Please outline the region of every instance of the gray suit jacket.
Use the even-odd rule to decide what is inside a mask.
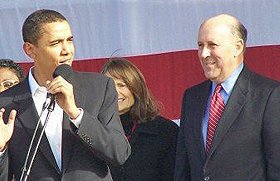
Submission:
[[[56,163],[46,136],[44,135],[30,173],[29,180],[40,181],[75,181],[79,180],[84,181],[112,180],[110,172],[107,165],[109,163],[118,165],[124,163],[130,154],[130,146],[124,134],[117,110],[117,96],[112,80],[102,75],[94,73],[81,73],[73,72],[73,83],[76,105],[84,110],[84,114],[79,128],[78,129],[68,120],[68,116],[64,113],[62,140],[62,171],[60,171]],[[19,179],[32,135],[36,124],[39,117],[36,110],[29,88],[28,80],[26,78],[24,81],[1,94],[0,95],[0,105],[6,109],[6,113],[9,113],[11,109],[17,109],[17,114],[14,132],[12,137],[8,146],[8,156],[2,162],[9,161],[8,176],[15,175],[17,181]],[[4,170],[5,163],[0,168]],[[5,173],[2,173],[3,178]]]
[[[176,181],[199,181],[203,180],[224,181],[245,181],[250,180],[254,181],[275,180],[280,180],[280,87],[278,82],[260,76],[250,71],[245,66],[239,76],[227,103],[212,143],[212,147],[208,156],[205,154],[202,133],[202,122],[211,88],[211,82],[207,81],[203,83],[186,90],[182,104],[181,123],[177,147],[175,178]]]

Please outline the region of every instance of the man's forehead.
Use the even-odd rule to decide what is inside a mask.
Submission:
[[[68,23],[68,22],[64,21],[66,22],[58,22],[48,23],[42,26],[40,34],[41,34],[41,38],[43,36],[47,36],[51,38],[65,37],[69,37],[72,36],[71,28],[70,27]]]
[[[201,38],[214,39],[218,39],[220,37],[228,36],[232,35],[231,32],[230,26],[226,24],[206,24],[200,28],[199,31],[198,37]]]
[[[54,31],[58,31],[68,29],[70,30],[70,26],[68,22],[66,21],[58,21],[54,22],[42,24],[40,29],[44,31],[48,31],[49,30]]]

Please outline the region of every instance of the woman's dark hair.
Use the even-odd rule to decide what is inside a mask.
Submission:
[[[136,120],[140,123],[152,120],[159,114],[159,109],[157,104],[155,100],[152,96],[147,86],[146,82],[142,73],[134,64],[123,58],[115,57],[116,58],[111,58],[108,62],[104,64],[101,73],[104,74],[108,74],[113,77],[117,79],[121,79],[127,86],[134,96],[135,102],[131,109],[129,113],[132,120]]]
[[[19,81],[22,81],[23,80],[25,76],[23,71],[21,67],[18,65],[20,64],[18,64],[12,60],[8,59],[0,59],[0,68],[8,68],[13,72],[14,72],[19,79]]]

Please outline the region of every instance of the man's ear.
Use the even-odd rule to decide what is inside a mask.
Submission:
[[[245,47],[244,42],[242,39],[238,39],[236,42],[235,46],[236,52],[235,50],[235,55],[236,57],[240,55],[242,52],[243,54],[244,49],[244,45]]]
[[[25,42],[23,45],[23,49],[26,54],[32,59],[34,59],[32,60],[36,59],[36,55],[35,50],[36,47],[32,44],[28,42]]]

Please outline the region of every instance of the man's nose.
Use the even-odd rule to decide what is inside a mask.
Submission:
[[[210,57],[210,52],[209,47],[208,49],[205,45],[203,48],[201,48],[200,52],[200,56],[204,58],[208,57],[209,55]]]
[[[62,53],[65,54],[69,54],[71,51],[71,45],[69,43],[65,42],[64,41],[62,48]]]

